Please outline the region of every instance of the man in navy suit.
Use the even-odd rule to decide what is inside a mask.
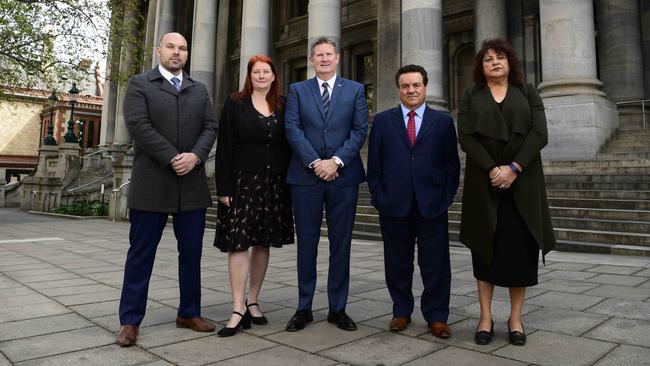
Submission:
[[[334,41],[322,36],[311,45],[310,61],[316,74],[315,78],[291,84],[285,107],[285,121],[286,135],[293,152],[288,171],[287,180],[291,187],[297,236],[299,297],[297,311],[287,324],[286,331],[297,331],[313,320],[312,304],[317,278],[316,264],[323,209],[325,205],[330,250],[328,280],[329,322],[334,323],[341,329],[351,331],[356,329],[355,323],[345,312],[349,286],[349,268],[351,237],[355,217],[359,183],[366,181],[360,151],[366,137],[368,113],[363,85],[336,75],[336,69],[340,56]]]
[[[395,331],[406,330],[414,305],[412,288],[414,253],[416,242],[418,247],[418,263],[424,287],[421,299],[421,310],[434,336],[447,339],[451,334],[447,321],[449,310],[451,272],[450,267],[447,211],[458,189],[460,168],[455,128],[451,117],[427,107],[425,103],[428,78],[425,69],[417,65],[406,65],[399,69],[395,77],[400,94],[401,105],[376,115],[369,140],[368,173],[368,183],[372,197],[372,203],[379,212],[380,226],[384,242],[385,274],[388,289],[394,304],[390,330]]]

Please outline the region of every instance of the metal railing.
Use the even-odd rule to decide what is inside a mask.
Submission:
[[[117,208],[118,206],[117,201],[121,194],[122,189],[128,185],[129,183],[130,185],[130,179],[129,181],[122,183],[119,187],[112,190],[112,198],[111,200],[114,204],[113,221],[116,221],[117,213]],[[126,218],[128,218],[128,210],[126,211],[127,213]]]
[[[641,105],[642,121],[643,129],[646,129],[648,125],[647,123],[646,112],[646,103],[650,104],[650,100],[648,99],[644,99],[642,100],[637,100],[618,102],[616,103],[617,107],[620,105],[630,105],[639,104]]]
[[[97,179],[82,185],[66,190],[67,193],[72,193],[78,190],[91,186],[103,181],[114,174],[111,172]]]

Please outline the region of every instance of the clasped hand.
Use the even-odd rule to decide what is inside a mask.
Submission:
[[[512,184],[517,177],[517,174],[507,165],[501,165],[503,166],[494,167],[489,173],[490,180],[493,187],[501,189],[508,189]]]
[[[332,181],[338,177],[338,166],[336,163],[335,159],[331,158],[333,159],[320,160],[314,163],[313,167],[314,169],[314,173],[320,178],[328,182]]]
[[[178,176],[182,176],[187,174],[192,171],[199,160],[198,156],[192,152],[185,153],[181,153],[175,156],[171,163],[171,166]]]

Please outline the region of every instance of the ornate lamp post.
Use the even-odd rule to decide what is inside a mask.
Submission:
[[[76,83],[72,83],[72,87],[69,91],[69,96],[71,107],[71,111],[70,118],[68,122],[68,128],[66,133],[64,139],[66,143],[76,143],[78,142],[77,138],[74,133],[74,107],[77,101],[78,95],[80,91],[77,88]]]
[[[47,134],[43,142],[44,145],[51,145],[55,146],[58,144],[53,136],[54,125],[53,127],[54,110],[57,104],[58,98],[53,90],[52,93],[48,99],[48,104],[50,108],[50,118],[47,129]]]
[[[78,125],[78,140],[79,144],[82,149],[84,148],[84,122],[80,120],[75,123]]]

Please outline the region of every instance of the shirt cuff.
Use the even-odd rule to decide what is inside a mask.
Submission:
[[[333,156],[333,160],[334,159],[336,163],[339,167],[340,168],[344,167],[344,164],[342,160],[338,157],[337,156]]]
[[[317,159],[315,160],[308,165],[309,170],[310,169],[314,169],[314,165],[316,162],[321,161],[321,159]]]

